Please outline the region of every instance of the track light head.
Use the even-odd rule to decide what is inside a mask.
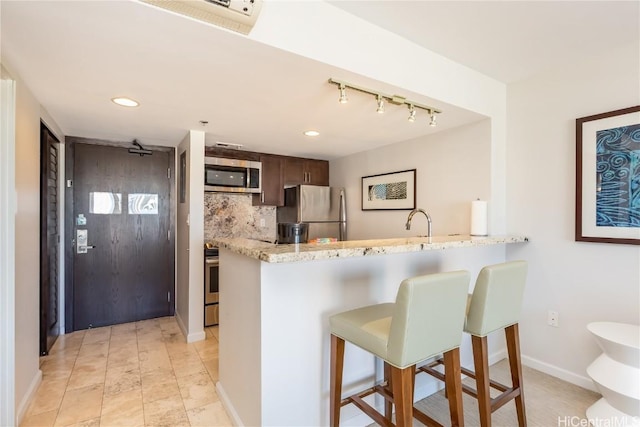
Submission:
[[[431,111],[430,114],[430,119],[429,126],[433,127],[437,126],[436,120],[436,116],[435,112]]]
[[[381,114],[384,113],[384,100],[382,96],[378,94],[377,97],[377,113]]]
[[[339,102],[342,104],[349,102],[346,94],[346,88],[344,84],[340,84],[339,87],[340,94],[339,98]]]
[[[416,117],[416,112],[414,106],[411,104],[409,104],[409,114],[408,121],[413,122],[415,121]]]

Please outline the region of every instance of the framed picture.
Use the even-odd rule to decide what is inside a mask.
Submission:
[[[629,244],[640,245],[640,105],[628,108],[577,119],[576,124],[576,208],[575,241]]]
[[[410,210],[415,208],[416,182],[416,169],[362,177],[362,210]]]

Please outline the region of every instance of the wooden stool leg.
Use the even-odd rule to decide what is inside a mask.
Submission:
[[[516,411],[517,413],[519,427],[526,427],[526,418],[524,398],[522,384],[522,378],[521,357],[519,339],[519,331],[518,324],[515,324],[506,328],[505,331],[507,346],[513,389],[518,389],[519,393],[515,398]]]
[[[481,427],[491,427],[491,406],[490,385],[488,359],[487,336],[481,337],[471,335],[472,342],[477,391],[480,420]]]
[[[461,371],[459,347],[453,349],[444,353],[445,377],[445,392],[449,403],[451,422],[452,427],[464,427],[462,396]]]
[[[344,359],[345,341],[335,335],[331,335],[330,375],[330,427],[338,427],[340,422],[341,398],[343,370]]]
[[[391,366],[386,362],[384,362],[384,379],[387,383],[387,387],[392,395],[393,386],[391,372]],[[385,418],[392,422],[393,404],[391,401],[385,399]]]
[[[392,366],[391,371],[394,401],[396,410],[396,421],[395,425],[398,427],[411,427],[413,424],[413,381],[412,374],[416,371],[410,367],[403,369],[397,368]]]

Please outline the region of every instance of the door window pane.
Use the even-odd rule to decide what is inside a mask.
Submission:
[[[93,214],[121,214],[121,193],[101,192],[90,192],[89,197],[89,212]]]
[[[128,210],[129,214],[147,214],[158,215],[158,195],[156,194],[133,193],[128,195]]]

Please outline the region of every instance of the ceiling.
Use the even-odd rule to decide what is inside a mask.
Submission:
[[[368,96],[350,96],[349,104],[338,105],[336,87],[327,83],[327,78],[338,76],[350,82],[346,71],[257,42],[243,36],[132,1],[1,1],[1,54],[24,81],[66,135],[121,141],[139,140],[143,145],[176,146],[190,129],[205,130],[207,143],[219,141],[243,145],[246,150],[330,159],[400,141],[412,139],[483,119],[481,115],[360,76],[352,76],[358,83],[392,94],[397,92],[415,101],[444,110],[436,129],[421,123],[407,123],[407,109],[390,106],[382,116],[375,113],[375,100]],[[337,8],[395,33],[415,43],[505,83],[521,80],[554,65],[639,39],[639,2],[519,1],[510,2],[404,1],[331,1]],[[140,107],[126,109],[109,102],[112,97],[124,95],[141,101]],[[318,129],[322,134],[312,140],[301,133],[308,129]]]

